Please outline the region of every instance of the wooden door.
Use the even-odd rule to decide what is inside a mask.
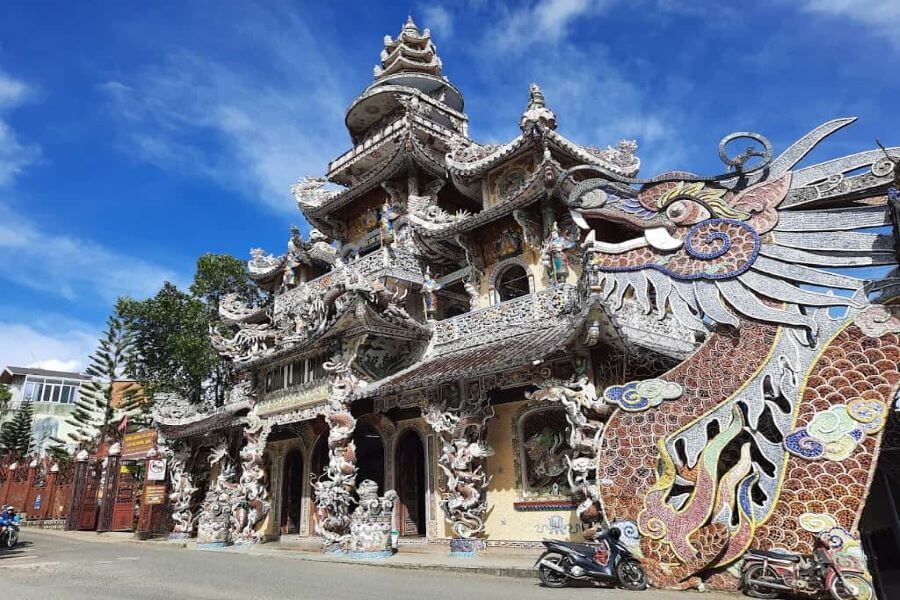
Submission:
[[[421,536],[425,534],[425,497],[426,493],[424,455],[424,450],[422,442],[418,435],[413,431],[407,431],[400,439],[397,446],[395,470],[399,500],[400,533],[404,536]]]

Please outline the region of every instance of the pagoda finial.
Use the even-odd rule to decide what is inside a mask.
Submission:
[[[536,125],[544,129],[555,130],[557,125],[555,113],[546,106],[545,99],[540,87],[535,83],[531,83],[530,90],[529,103],[520,120],[520,128],[527,133],[533,131]]]
[[[442,68],[441,62],[436,53],[436,48],[431,40],[430,29],[420,30],[410,13],[396,40],[387,35],[384,39],[384,49],[381,54],[381,64],[375,67],[374,71],[375,79],[401,72],[420,72],[440,76]]]
[[[545,107],[545,102],[543,94],[539,86],[535,83],[531,83],[530,88],[530,99],[529,103],[528,108],[534,108]]]

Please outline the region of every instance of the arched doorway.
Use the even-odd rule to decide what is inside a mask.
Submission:
[[[373,480],[378,484],[379,494],[384,494],[384,447],[381,435],[375,427],[368,423],[358,422],[356,426],[353,438],[355,444],[358,470],[356,480],[358,484],[367,479]]]
[[[511,300],[531,293],[529,278],[525,268],[517,264],[512,264],[504,269],[497,279],[496,286],[496,291],[500,302]]]
[[[399,499],[399,508],[400,534],[406,536],[424,536],[426,532],[426,480],[424,447],[420,437],[415,431],[407,430],[400,438],[397,443],[395,460],[395,474]]]
[[[289,451],[284,459],[281,500],[280,530],[281,534],[300,534],[301,509],[303,489],[303,456],[299,449],[295,449]]]
[[[315,481],[322,477],[328,461],[327,442],[327,431],[319,436],[315,443],[311,454],[310,467],[310,477],[311,481]],[[315,492],[313,486],[309,485],[309,522],[308,535],[316,535],[316,513]]]

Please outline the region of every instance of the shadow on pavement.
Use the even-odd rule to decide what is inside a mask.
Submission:
[[[33,543],[29,541],[20,541],[15,547],[11,549],[4,547],[0,547],[0,560],[11,558],[25,553],[25,550],[29,547],[33,545]]]

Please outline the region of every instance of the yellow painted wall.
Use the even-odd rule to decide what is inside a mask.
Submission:
[[[517,411],[524,405],[524,401],[495,406],[496,416],[489,422],[487,441],[495,453],[487,459],[487,471],[492,478],[488,491],[488,504],[490,511],[485,521],[487,540],[538,541],[545,538],[578,541],[583,541],[580,524],[574,511],[515,511],[513,503],[523,499],[516,480],[513,439],[513,420]],[[561,516],[569,534],[551,533],[548,520],[553,516]],[[444,537],[453,537],[449,527],[444,522]]]

